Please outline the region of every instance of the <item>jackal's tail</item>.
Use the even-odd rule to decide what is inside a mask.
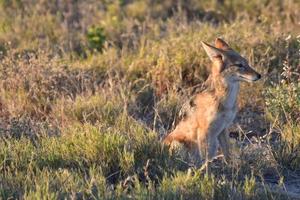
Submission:
[[[172,142],[174,139],[172,135],[173,132],[172,132],[169,134],[164,138],[162,143],[167,146],[170,146]]]

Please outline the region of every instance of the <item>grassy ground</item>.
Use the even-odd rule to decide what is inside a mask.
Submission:
[[[300,28],[299,0],[257,0],[245,1],[231,0],[190,0],[186,1],[176,0],[153,1],[149,0],[87,1],[70,0],[66,1],[0,0],[0,195],[1,199],[285,199],[297,199],[300,195]],[[215,37],[222,37],[235,49],[247,58],[264,77],[260,82],[242,85],[239,101],[239,113],[231,131],[231,141],[234,152],[233,163],[225,165],[220,158],[213,163],[212,174],[204,174],[190,167],[190,161],[182,149],[171,151],[163,147],[160,141],[175,126],[181,107],[195,86],[201,84],[208,77],[210,62],[201,46],[201,41],[213,42]]]

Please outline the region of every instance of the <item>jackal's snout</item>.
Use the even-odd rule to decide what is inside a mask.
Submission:
[[[261,79],[262,75],[261,77],[261,74],[257,73],[256,79],[253,81],[256,81],[260,79]]]
[[[246,67],[244,67],[246,68],[242,70],[242,73],[239,73],[240,78],[248,82],[253,82],[258,80],[261,79],[262,75],[261,77],[261,74],[254,70],[252,67],[248,66]]]

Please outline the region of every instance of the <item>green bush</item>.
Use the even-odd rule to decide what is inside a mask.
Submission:
[[[269,87],[266,92],[266,104],[267,114],[272,121],[286,122],[289,120],[295,121],[300,121],[300,83],[289,83],[283,82],[278,84],[273,87]]]
[[[106,42],[106,37],[104,33],[104,29],[100,27],[94,27],[96,26],[89,28],[87,32],[87,37],[88,45],[90,49],[95,50],[101,52],[102,52],[104,46],[105,40]]]

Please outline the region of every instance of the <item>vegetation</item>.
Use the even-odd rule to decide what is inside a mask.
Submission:
[[[104,0],[77,1],[29,0],[0,0],[0,186],[0,199],[219,199],[282,199],[299,197],[300,171],[300,27],[299,0],[259,0],[243,1],[235,0],[166,0],[162,1],[142,0],[131,1],[127,0],[112,1]],[[212,162],[212,173],[206,174],[192,167],[190,159],[180,147],[171,151],[162,146],[160,141],[175,125],[181,108],[196,86],[201,85],[208,75],[210,62],[201,46],[201,41],[213,42],[216,37],[222,37],[235,49],[249,59],[252,66],[263,74],[263,80],[252,85],[242,84],[239,102],[240,111],[231,131],[231,141],[234,152],[233,162],[226,165],[221,158]]]

